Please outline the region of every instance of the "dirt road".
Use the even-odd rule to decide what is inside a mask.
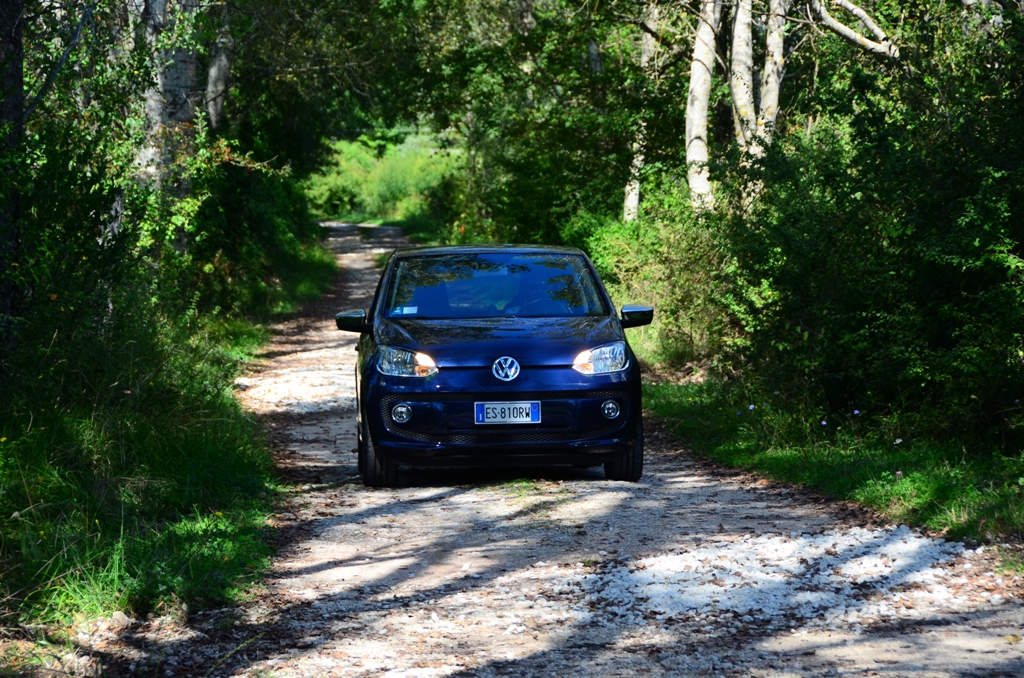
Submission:
[[[1024,675],[1024,615],[1020,580],[997,573],[990,553],[921,536],[905,527],[882,525],[863,512],[699,462],[650,424],[646,473],[639,484],[604,481],[602,470],[403,471],[398,490],[366,490],[356,475],[353,374],[355,336],[333,330],[333,312],[367,305],[377,279],[376,256],[403,242],[397,230],[334,224],[330,241],[344,269],[338,288],[302,316],[280,326],[256,373],[238,383],[240,397],[265,423],[277,448],[278,467],[293,493],[274,519],[280,537],[271,575],[251,601],[235,608],[195,614],[185,621],[157,620],[122,631],[120,670],[148,675],[229,676],[713,676],[854,675],[913,676]]]

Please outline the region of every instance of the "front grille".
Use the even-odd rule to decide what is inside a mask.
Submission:
[[[421,393],[402,395],[388,395],[381,399],[380,406],[381,415],[389,429],[405,437],[419,441],[444,444],[491,445],[503,443],[552,443],[597,438],[621,428],[624,422],[620,419],[600,428],[568,431],[561,429],[534,427],[524,430],[525,425],[496,426],[480,431],[452,433],[425,433],[408,429],[394,422],[389,411],[395,402],[498,402],[505,401],[622,398],[625,394],[621,391],[592,390],[588,391],[572,391],[457,393]]]

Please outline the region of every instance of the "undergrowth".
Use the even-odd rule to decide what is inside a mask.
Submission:
[[[323,292],[336,272],[333,256],[319,244],[319,230],[283,179],[239,172],[219,183],[195,220],[196,244],[185,256],[162,251],[161,266],[126,266],[124,262],[161,253],[156,247],[142,248],[130,237],[101,250],[90,237],[65,241],[50,260],[39,256],[37,265],[53,274],[38,281],[10,367],[17,380],[7,385],[0,411],[0,614],[6,622],[66,624],[122,610],[131,615],[200,609],[234,602],[266,568],[270,551],[263,535],[276,493],[269,453],[257,425],[240,407],[231,388],[240,368],[270,336],[266,323]],[[245,243],[232,243],[228,235],[233,227]],[[55,228],[46,237],[56,240],[62,233]]]
[[[196,608],[230,601],[252,576],[263,569],[268,552],[261,535],[273,492],[268,454],[252,421],[243,414],[229,389],[238,362],[232,357],[249,351],[258,332],[241,333],[250,343],[215,344],[204,331],[191,336],[164,326],[147,346],[137,338],[102,357],[106,367],[89,375],[103,380],[88,400],[45,389],[46,398],[20,400],[0,421],[0,544],[3,554],[5,608],[8,616],[60,623],[126,610],[130,613],[164,611],[183,604]]]

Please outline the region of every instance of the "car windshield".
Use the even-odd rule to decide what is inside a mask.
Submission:
[[[386,317],[426,319],[513,317],[565,317],[607,315],[607,310],[591,273],[582,256],[565,253],[498,253],[473,253],[404,257],[397,264],[387,297]]]

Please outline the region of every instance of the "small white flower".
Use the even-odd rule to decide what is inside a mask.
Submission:
[[[896,440],[895,438],[894,444],[897,445],[901,444],[903,441],[903,439],[901,438],[897,438]]]

